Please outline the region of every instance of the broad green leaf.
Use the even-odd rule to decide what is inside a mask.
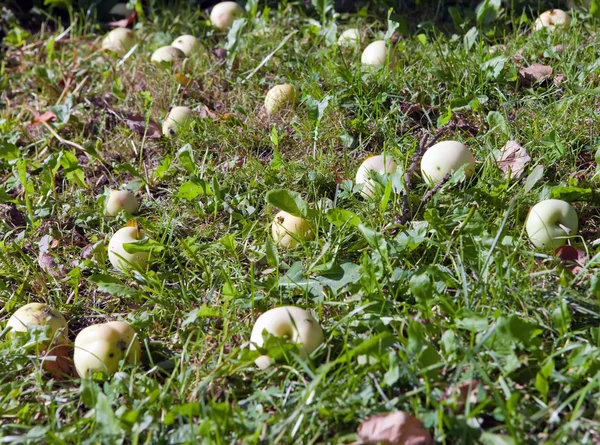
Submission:
[[[350,225],[356,227],[363,222],[361,220],[353,211],[337,208],[332,208],[327,211],[326,216],[329,222],[334,225],[340,227],[346,225]]]
[[[180,186],[179,190],[176,196],[179,198],[182,198],[191,201],[200,195],[213,195],[213,192],[205,181],[201,179],[191,179],[186,182]]]
[[[120,280],[111,276],[103,274],[95,274],[90,276],[87,280],[97,285],[100,291],[108,293],[112,295],[123,296],[132,296],[138,293],[136,290],[131,288],[126,285]]]
[[[301,196],[300,193],[283,189],[275,189],[268,192],[265,197],[267,203],[286,212],[298,217],[307,218],[309,215],[309,209],[308,205]]]

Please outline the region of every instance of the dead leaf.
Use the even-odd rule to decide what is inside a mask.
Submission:
[[[65,275],[58,267],[53,257],[49,254],[45,252],[40,251],[38,257],[38,263],[43,270],[49,274],[54,277],[59,277]]]
[[[147,132],[146,131],[146,120],[144,116],[138,113],[129,115],[125,119],[125,121],[130,130],[134,131],[134,132],[143,137],[145,132],[146,132],[146,138],[149,139],[159,139],[162,135],[162,131],[161,126],[153,119],[151,117],[148,123]]]
[[[526,150],[516,141],[510,140],[505,145],[501,151],[498,159],[499,167],[507,176],[510,175],[515,178],[519,178],[523,173],[527,164],[531,159]]]
[[[175,76],[176,81],[181,85],[184,87],[189,87],[192,82],[192,80],[190,77],[184,76],[186,75],[180,73],[176,73]]]
[[[556,249],[555,253],[556,257],[560,259],[563,263],[563,266],[574,274],[576,274],[582,270],[585,263],[587,259],[587,255],[585,251],[566,245],[567,246],[562,246]]]
[[[46,111],[45,113],[39,114],[36,113],[36,115],[34,119],[30,124],[31,126],[35,126],[43,123],[44,122],[46,123],[51,122],[56,120],[57,118],[54,112],[50,111]]]
[[[478,380],[469,380],[457,386],[451,386],[446,389],[441,399],[444,400],[455,398],[457,411],[462,412],[467,402],[472,406],[476,404],[478,399],[479,388],[482,383]]]
[[[125,18],[117,21],[110,22],[109,21],[108,26],[112,28],[126,28],[130,25],[134,23],[137,17],[137,11],[133,11],[132,14]]]
[[[525,86],[530,86],[547,81],[551,78],[553,71],[552,67],[540,64],[533,64],[526,68],[522,68],[519,72],[520,78],[522,82]]]
[[[199,117],[204,118],[210,118],[214,120],[218,118],[217,114],[215,113],[209,108],[205,105],[201,105],[198,113]]]
[[[51,347],[49,351],[43,351],[42,356],[44,370],[56,378],[61,379],[67,377],[76,377],[73,360],[71,358],[73,347],[67,344],[59,344]]]
[[[362,422],[358,429],[358,435],[364,445],[370,445],[429,445],[433,443],[430,433],[417,418],[402,411],[376,415],[368,418]]]
[[[559,44],[554,47],[554,51],[558,54],[561,54],[564,50],[564,46],[561,44]]]
[[[556,75],[553,80],[554,84],[558,87],[565,81],[565,75],[561,73],[560,73]]]

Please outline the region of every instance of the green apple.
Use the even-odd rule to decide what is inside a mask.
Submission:
[[[538,203],[531,208],[526,221],[526,231],[531,241],[535,247],[546,250],[553,250],[566,244],[566,237],[577,235],[578,225],[578,215],[572,206],[568,203],[564,201],[555,199],[548,199]]]
[[[454,141],[444,141],[431,146],[425,153],[421,161],[421,172],[426,182],[431,186],[435,185],[442,181],[446,174],[450,174],[458,170],[465,164],[465,174],[469,177],[473,174],[475,167],[475,159],[471,151],[465,145],[460,142]]]
[[[141,346],[134,330],[129,324],[118,320],[102,324],[92,325],[84,329],[77,335],[74,345],[74,362],[76,370],[80,377],[84,378],[92,375],[96,372],[103,372],[110,376],[119,370],[119,362],[124,359],[127,364],[137,364],[141,357]]]
[[[199,49],[200,45],[198,41],[194,36],[190,35],[183,35],[180,36],[172,42],[171,46],[180,50],[188,57],[190,56]]]
[[[136,42],[135,36],[133,32],[126,28],[115,28],[106,35],[102,41],[102,49],[114,52],[120,55],[127,53],[132,48]]]
[[[175,133],[178,126],[186,123],[190,121],[193,117],[193,113],[191,109],[185,106],[176,106],[171,109],[167,115],[163,123],[162,128],[163,135],[167,137]]]
[[[181,49],[170,46],[163,46],[154,51],[151,57],[151,62],[158,64],[162,64],[169,65],[178,60],[185,59],[185,53]]]
[[[376,189],[376,184],[372,178],[371,180],[371,172],[374,171],[380,174],[384,174],[388,173],[393,174],[397,169],[397,165],[390,155],[376,155],[368,158],[362,163],[357,172],[355,182],[357,184],[362,184],[363,186],[360,192],[364,199],[368,199],[372,197]]]
[[[553,9],[544,12],[539,16],[534,25],[534,30],[537,31],[543,28],[553,31],[558,28],[566,30],[570,27],[571,20],[571,16],[563,10],[557,9]]]
[[[114,268],[121,271],[128,270],[132,268],[145,270],[150,258],[150,252],[127,253],[122,245],[140,241],[146,238],[145,233],[137,226],[127,226],[120,229],[112,236],[108,246],[108,254],[109,260]]]
[[[293,86],[289,84],[283,84],[279,85],[276,85],[270,89],[266,95],[264,104],[268,114],[270,115],[275,113],[285,106],[294,104],[296,100],[296,94]]]
[[[338,39],[337,44],[344,47],[355,47],[360,45],[361,39],[361,35],[359,30],[355,28],[350,28],[341,33]]]
[[[227,31],[232,25],[235,20],[245,16],[245,10],[235,2],[231,1],[225,1],[215,5],[211,11],[210,16],[210,20],[213,27],[222,31]]]
[[[370,43],[364,50],[361,57],[361,63],[366,66],[377,68],[383,67],[387,63],[388,57],[388,46],[384,40],[380,40]],[[393,52],[390,56],[390,67],[393,67],[394,63]]]
[[[313,225],[308,221],[302,218],[290,214],[284,211],[280,211],[275,217],[272,226],[272,237],[277,245],[284,248],[293,248],[297,246],[300,241],[308,241],[314,238],[314,234]]]
[[[108,199],[106,205],[105,214],[112,217],[118,215],[122,210],[129,214],[135,214],[138,210],[138,203],[134,194],[127,190],[110,190]]]
[[[67,322],[62,314],[57,310],[45,304],[39,303],[30,303],[19,308],[9,319],[6,326],[12,328],[12,332],[28,332],[27,325],[49,326],[51,335],[53,336],[55,342],[60,343],[68,343],[67,330]]]
[[[254,350],[261,347],[264,343],[263,334],[265,330],[269,333],[275,336],[282,337],[288,342],[299,345],[299,351],[302,358],[305,359],[324,342],[324,337],[323,330],[315,318],[307,311],[301,308],[293,306],[282,306],[270,310],[262,314],[256,321],[251,334],[250,345],[250,349]],[[255,363],[261,369],[267,369],[271,364],[271,358],[265,355],[256,359]]]

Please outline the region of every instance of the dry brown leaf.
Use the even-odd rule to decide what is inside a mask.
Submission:
[[[45,252],[40,251],[38,257],[38,264],[40,265],[41,269],[45,271],[52,276],[57,277],[64,275],[59,269],[53,257],[49,254]]]
[[[531,159],[526,150],[516,141],[510,140],[505,145],[501,151],[498,159],[497,159],[499,167],[508,177],[509,173],[512,177],[519,178],[523,173],[527,164]]]
[[[451,386],[446,389],[441,399],[444,400],[450,399],[456,396],[456,407],[459,412],[462,412],[467,402],[471,405],[476,405],[478,398],[478,394],[481,383],[479,380],[469,380],[457,386]]]
[[[198,112],[199,117],[204,118],[210,118],[214,120],[218,118],[217,114],[215,113],[211,110],[206,105],[202,105],[199,110],[199,114]]]
[[[126,28],[130,25],[134,23],[137,17],[137,11],[133,11],[132,14],[125,18],[117,21],[110,22],[109,21],[108,26],[112,28]]]
[[[59,344],[51,347],[49,351],[43,351],[42,355],[43,361],[43,366],[44,370],[54,376],[55,378],[60,379],[67,377],[76,377],[73,360],[71,358],[73,350],[73,346],[66,344]]]
[[[562,261],[565,268],[576,274],[582,270],[585,263],[587,259],[587,255],[585,251],[575,248],[571,246],[562,246],[556,249],[555,254]]]
[[[433,443],[430,433],[417,418],[402,411],[376,415],[368,418],[362,422],[358,429],[358,434],[362,444],[369,445],[374,445],[378,444],[385,445],[429,445]]]
[[[553,71],[552,67],[540,64],[533,64],[526,68],[519,69],[519,75],[522,82],[525,86],[531,86],[535,84],[547,81],[551,78]]]
[[[47,111],[41,114],[36,114],[35,118],[34,119],[30,124],[31,126],[35,126],[43,123],[44,122],[48,123],[49,122],[55,121],[57,117],[56,116],[54,112],[50,111]]]
[[[147,133],[146,130],[146,120],[144,116],[138,113],[129,115],[125,118],[125,121],[130,130],[134,131],[134,132],[143,137],[146,131],[146,139],[159,139],[162,135],[162,131],[161,127],[154,119],[150,119],[148,123]]]

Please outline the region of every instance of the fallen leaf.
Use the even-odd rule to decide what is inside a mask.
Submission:
[[[553,71],[552,67],[540,64],[533,64],[526,68],[522,68],[519,72],[520,78],[522,82],[525,86],[531,86],[538,83],[544,82],[549,80],[552,75]]]
[[[554,47],[554,51],[558,54],[561,54],[564,50],[564,46],[561,44],[559,44]]]
[[[447,388],[442,396],[441,400],[447,400],[455,398],[457,411],[462,412],[467,402],[471,405],[476,405],[478,398],[479,388],[482,383],[478,380],[469,380],[457,386],[451,386]]]
[[[36,114],[35,118],[34,119],[30,124],[32,126],[38,125],[43,123],[44,122],[48,123],[54,121],[58,118],[57,117],[54,112],[50,111],[47,111],[41,114]]]
[[[556,257],[560,259],[563,263],[563,266],[574,274],[576,274],[582,270],[587,258],[586,252],[571,246],[562,246],[557,248],[555,252]]]
[[[192,82],[192,79],[180,73],[176,73],[175,76],[176,81],[181,85],[184,87],[188,87]]]
[[[505,145],[501,151],[498,159],[497,159],[499,167],[507,176],[510,175],[518,179],[523,173],[527,164],[531,159],[526,150],[516,141],[510,140]]]
[[[76,376],[73,360],[71,358],[73,347],[67,344],[59,344],[51,347],[49,351],[42,351],[43,369],[55,377],[55,378],[60,379],[67,377],[72,377]]]
[[[362,442],[361,443],[367,445],[429,445],[433,443],[430,433],[417,418],[402,411],[376,415],[368,418],[362,422],[358,429],[358,435]]]
[[[52,276],[57,277],[64,275],[59,269],[53,257],[49,254],[45,252],[40,251],[38,257],[38,264],[40,265],[41,269],[45,271]]]
[[[125,121],[130,130],[134,131],[134,132],[143,137],[145,132],[146,132],[146,138],[149,139],[159,139],[162,135],[162,131],[161,127],[155,120],[150,118],[148,123],[147,132],[146,131],[146,120],[144,116],[138,113],[129,115],[125,118]]]
[[[214,120],[218,118],[217,114],[215,113],[211,110],[205,105],[201,105],[201,106],[198,113],[199,117],[204,118],[210,118]]]
[[[132,14],[125,18],[117,21],[110,22],[109,21],[108,26],[112,28],[126,28],[130,25],[134,23],[137,17],[137,11],[133,11]]]
[[[563,83],[565,79],[565,75],[561,73],[559,73],[559,74],[555,76],[553,80],[554,84],[558,87],[559,86]]]

